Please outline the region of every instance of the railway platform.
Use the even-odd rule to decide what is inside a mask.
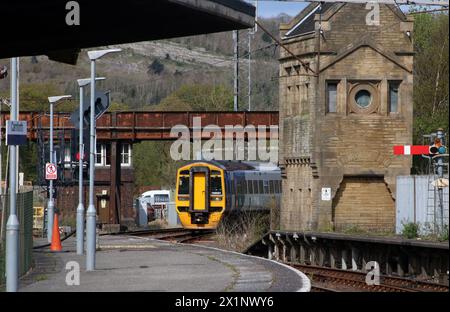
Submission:
[[[63,253],[50,253],[48,248],[36,249],[34,253],[34,266],[32,272],[21,279],[19,291],[30,292],[62,291],[67,292],[90,291],[156,291],[190,292],[255,291],[284,292],[309,291],[311,286],[308,278],[301,272],[274,261],[198,245],[173,243],[152,238],[121,235],[108,235],[99,237],[96,259],[96,271],[85,272],[85,256],[76,255],[75,238],[69,238],[63,242]],[[80,285],[68,285],[65,279],[73,277],[74,263],[80,266]]]

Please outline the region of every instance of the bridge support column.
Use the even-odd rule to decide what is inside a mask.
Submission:
[[[111,160],[110,175],[111,179],[110,184],[110,208],[109,219],[112,224],[120,224],[120,218],[121,198],[120,194],[121,176],[121,145],[119,141],[116,140],[111,142]]]

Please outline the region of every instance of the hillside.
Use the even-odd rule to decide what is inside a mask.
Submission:
[[[107,81],[99,83],[99,88],[112,91],[113,109],[134,109],[138,110],[159,109],[190,109],[185,105],[177,105],[163,100],[176,91],[187,86],[207,86],[212,90],[222,89],[232,102],[233,74],[233,41],[231,32],[220,33],[158,41],[136,43],[120,45],[124,52],[106,57],[97,63],[97,75],[107,77]],[[72,94],[76,97],[71,104],[61,104],[59,110],[75,110],[78,94],[76,79],[88,77],[90,72],[86,53],[82,51],[77,65],[73,66],[50,61],[44,56],[21,58],[20,64],[21,82],[20,80],[21,92],[20,98],[21,110],[47,110],[46,96],[56,94]],[[269,110],[277,108],[278,77],[278,51],[270,37],[259,30],[252,38],[252,59],[252,76],[253,110]],[[242,57],[240,77],[242,80],[240,92],[242,96],[242,109],[247,108],[247,75],[248,31],[240,31],[241,42],[240,53]],[[260,21],[273,33],[277,35],[279,22],[287,19],[284,15],[277,18]],[[9,78],[0,83],[0,97],[9,98]],[[0,60],[0,64],[9,64],[8,60]],[[228,104],[224,107],[215,107],[219,109],[232,108]],[[215,109],[208,104],[208,109]]]

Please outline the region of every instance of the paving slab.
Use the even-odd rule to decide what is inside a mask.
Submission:
[[[98,245],[99,249],[96,254],[96,271],[85,272],[85,256],[77,255],[74,237],[63,242],[63,253],[50,253],[47,248],[34,250],[34,267],[31,273],[21,279],[19,290],[25,292],[44,292],[63,291],[67,292],[88,291],[166,291],[181,292],[266,291],[310,291],[310,281],[303,273],[282,264],[269,260],[204,246],[173,243],[147,238],[128,236],[100,236]],[[80,268],[80,284],[71,286],[66,283],[66,276],[72,277],[74,264]]]

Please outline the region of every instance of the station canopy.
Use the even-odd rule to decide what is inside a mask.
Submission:
[[[135,42],[156,40],[249,28],[254,27],[255,7],[241,0],[128,0],[124,1],[90,0],[67,1],[55,0],[1,0],[0,5],[0,12],[3,28],[0,38],[0,58],[39,55],[47,55],[50,59],[75,65],[80,49]],[[72,2],[77,2],[79,9],[80,25],[67,25],[66,20],[67,14],[73,12]]]

